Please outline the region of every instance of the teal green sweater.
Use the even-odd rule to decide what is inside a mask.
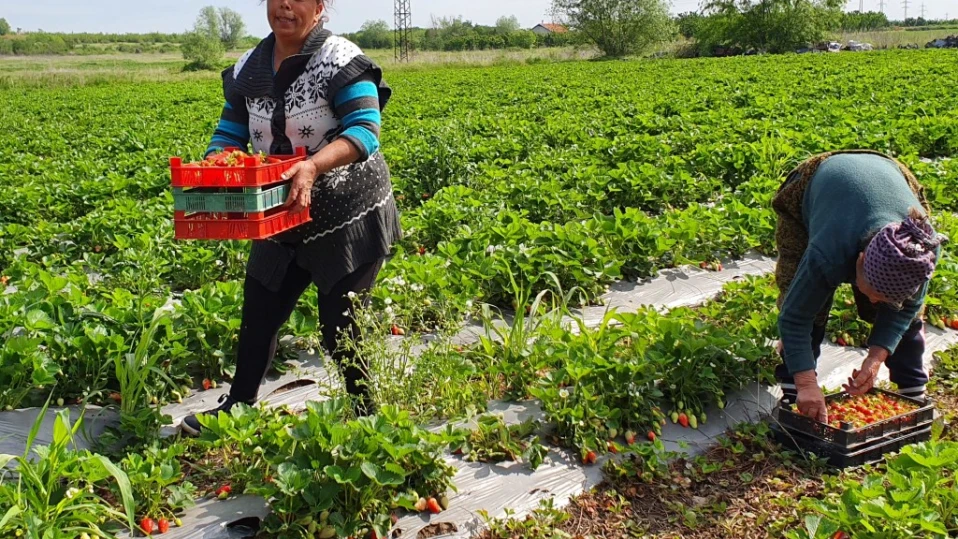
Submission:
[[[810,182],[803,199],[803,216],[809,239],[809,243],[784,300],[778,323],[785,354],[784,362],[792,374],[816,368],[817,359],[813,353],[810,337],[815,317],[829,302],[840,284],[855,282],[857,259],[872,235],[886,225],[907,218],[910,207],[922,207],[895,163],[881,156],[865,154],[839,154],[824,161]],[[893,354],[903,335],[921,308],[927,288],[927,283],[897,311],[880,304],[868,344],[883,347]]]

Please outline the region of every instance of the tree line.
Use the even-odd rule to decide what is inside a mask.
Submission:
[[[433,51],[453,51],[521,48],[561,46],[575,43],[579,36],[573,32],[557,33],[538,35],[528,29],[523,29],[515,16],[503,16],[492,26],[476,24],[461,17],[433,17],[431,28],[411,28],[409,34],[410,48],[414,50]],[[371,20],[364,23],[359,31],[344,35],[363,49],[385,49],[394,47],[394,31],[385,20]]]

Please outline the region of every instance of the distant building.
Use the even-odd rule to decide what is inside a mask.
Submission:
[[[540,35],[559,34],[568,32],[568,28],[563,25],[552,23],[542,23],[535,26],[532,30],[535,34]]]

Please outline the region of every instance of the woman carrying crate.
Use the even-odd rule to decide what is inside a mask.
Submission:
[[[922,397],[928,378],[922,363],[925,348],[922,315],[925,295],[939,255],[941,240],[927,221],[930,211],[919,183],[905,165],[878,152],[862,150],[825,153],[806,160],[788,175],[772,203],[778,217],[776,236],[779,253],[775,277],[780,290],[779,307],[780,350],[784,363],[775,371],[787,402],[795,402],[802,413],[826,422],[827,417],[824,396],[817,379],[816,367],[834,294],[840,283],[851,283],[860,317],[873,324],[867,356],[844,387],[851,394],[862,394],[872,389],[882,363],[889,368],[891,380],[903,395]]]
[[[354,318],[354,296],[364,301],[394,243],[402,236],[389,171],[378,146],[382,111],[391,94],[380,69],[355,44],[324,29],[323,22],[330,0],[268,0],[265,7],[272,33],[222,73],[225,103],[206,155],[233,146],[244,149],[251,143],[254,152],[289,155],[298,147],[307,147],[308,158],[288,171],[283,178],[292,180],[286,206],[292,211],[309,211],[311,221],[265,241],[254,241],[248,261],[235,376],[229,393],[217,408],[203,413],[227,412],[236,402],[253,403],[275,354],[279,329],[291,315],[300,297],[312,283],[318,287],[320,320],[324,346],[341,368],[348,393],[357,399],[356,411],[366,413],[370,404],[365,372],[352,353],[340,346],[341,334],[358,339]],[[202,428],[195,415],[185,418],[182,430],[197,435]]]

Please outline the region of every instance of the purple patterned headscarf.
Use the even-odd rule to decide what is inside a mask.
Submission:
[[[865,251],[864,272],[867,282],[893,304],[900,304],[915,294],[923,284],[931,278],[936,266],[935,248],[941,243],[938,236],[923,216],[913,215],[902,222],[889,224],[880,230],[871,241]]]

